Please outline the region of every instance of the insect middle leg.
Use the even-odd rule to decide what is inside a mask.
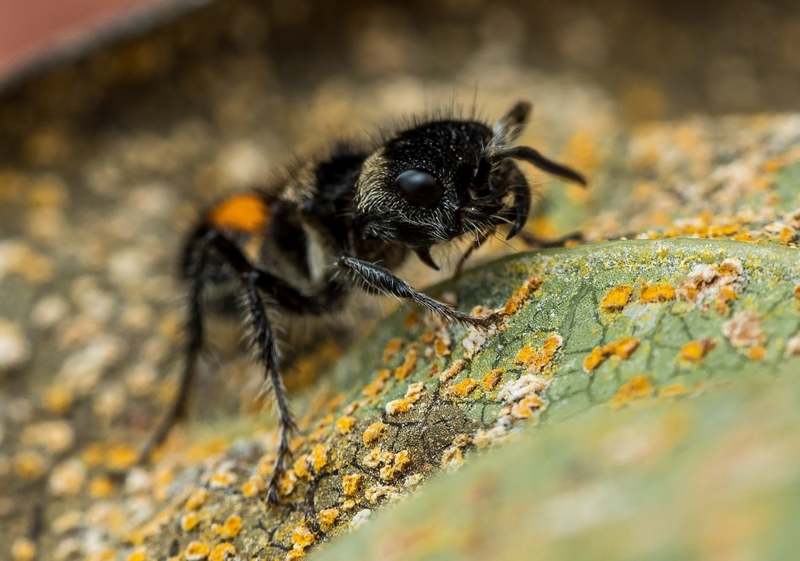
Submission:
[[[244,288],[247,305],[249,327],[252,332],[258,360],[263,367],[278,408],[280,439],[273,472],[268,491],[268,501],[274,504],[278,498],[278,484],[291,455],[290,446],[291,436],[297,431],[279,369],[279,356],[276,338],[267,314],[262,292],[272,297],[286,310],[308,314],[319,314],[329,312],[345,292],[342,284],[330,283],[318,294],[313,296],[303,295],[283,280],[253,266],[236,245],[219,232],[212,229],[200,229],[193,238],[187,251],[187,274],[191,283],[187,323],[188,336],[185,367],[180,380],[180,390],[171,408],[142,452],[139,460],[147,460],[152,450],[165,439],[169,431],[185,410],[191,383],[195,375],[199,353],[203,343],[202,295],[209,255],[213,253],[224,259],[237,273]]]
[[[489,328],[501,322],[506,315],[498,312],[482,318],[471,316],[454,309],[449,306],[415,290],[405,281],[383,267],[345,255],[341,255],[338,260],[339,266],[350,273],[354,277],[376,292],[404,299],[409,299],[421,306],[449,320],[485,329]]]

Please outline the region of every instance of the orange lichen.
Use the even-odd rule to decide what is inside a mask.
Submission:
[[[304,551],[300,548],[294,548],[286,553],[285,561],[299,561],[305,559],[306,555]]]
[[[106,498],[110,496],[114,493],[115,487],[112,481],[108,477],[102,476],[96,476],[89,483],[89,488],[88,486],[89,493],[92,498]]]
[[[122,444],[110,448],[106,457],[106,466],[113,471],[120,471],[125,470],[133,466],[138,460],[138,451],[129,445]]]
[[[232,515],[227,518],[223,524],[213,524],[212,528],[222,539],[231,539],[236,537],[240,532],[242,528],[242,520],[240,516]]]
[[[369,445],[376,441],[384,436],[387,428],[387,425],[384,423],[380,421],[373,423],[367,427],[362,435],[362,439],[365,445]]]
[[[23,537],[17,537],[11,545],[11,553],[13,561],[31,561],[36,557],[37,551],[36,544],[30,539]]]
[[[44,405],[48,412],[58,415],[66,414],[72,406],[74,398],[71,391],[64,387],[55,385],[46,389],[44,399]]]
[[[355,417],[349,416],[343,416],[336,420],[335,425],[335,429],[336,433],[344,435],[350,433],[356,421]]]
[[[517,354],[515,358],[515,363],[522,366],[535,373],[539,373],[544,371],[550,367],[556,354],[563,344],[563,338],[557,334],[551,334],[546,339],[541,350],[538,350],[531,346],[524,346]]]
[[[315,543],[316,539],[311,531],[305,526],[298,526],[292,531],[291,540],[295,546],[299,547],[304,549]]]
[[[679,354],[680,359],[689,362],[699,362],[712,350],[716,347],[716,343],[710,339],[706,338],[701,340],[693,340],[686,344],[680,349]]]
[[[673,384],[662,388],[659,392],[659,397],[669,398],[670,397],[676,397],[684,395],[688,392],[687,388],[681,384]]]
[[[401,338],[392,338],[386,345],[383,350],[383,362],[389,362],[395,358],[403,347],[405,343]]]
[[[230,543],[225,542],[219,544],[214,547],[209,556],[209,561],[227,561],[227,560],[235,557],[237,552],[235,547]]]
[[[25,451],[16,455],[14,459],[14,465],[15,471],[19,477],[29,480],[37,479],[45,474],[47,467],[44,459],[39,453],[32,451]]]
[[[751,347],[748,352],[748,357],[752,360],[761,360],[765,358],[766,354],[765,348],[760,345],[756,345],[758,346]]]
[[[221,471],[213,474],[210,479],[209,485],[213,488],[223,488],[228,487],[232,485],[236,482],[237,477],[235,473],[227,471]]]
[[[184,555],[188,561],[198,561],[207,557],[210,552],[210,546],[205,542],[191,541],[184,552]]]
[[[200,508],[205,503],[208,498],[208,491],[204,489],[198,489],[191,494],[188,498],[184,507],[188,510],[196,510]]]
[[[466,378],[457,384],[448,386],[446,389],[447,394],[457,397],[462,398],[467,396],[478,387],[479,383],[477,381],[470,378]]]
[[[385,408],[386,414],[393,415],[406,412],[414,406],[420,399],[424,390],[424,384],[421,382],[416,382],[409,385],[405,396],[402,398],[390,401],[386,404]]]
[[[140,548],[135,550],[127,557],[127,561],[146,561],[147,558],[145,549]]]
[[[180,524],[182,529],[187,532],[193,530],[199,523],[199,519],[196,513],[191,512],[182,516]]]
[[[262,228],[267,220],[268,212],[268,206],[262,198],[253,193],[243,193],[231,197],[223,201],[212,209],[208,217],[208,224],[213,227],[236,230],[249,233],[253,233]]]
[[[454,378],[466,367],[467,363],[462,359],[458,359],[451,364],[448,368],[441,372],[439,376],[439,380],[443,383],[445,383]]]
[[[418,350],[416,345],[410,346],[403,363],[399,367],[395,369],[394,375],[397,380],[405,380],[415,367],[418,357]]]
[[[527,419],[532,417],[533,413],[543,407],[544,403],[538,395],[530,395],[514,403],[511,407],[510,414],[516,419]]]
[[[342,483],[343,493],[346,495],[351,496],[355,495],[358,491],[361,485],[362,480],[364,476],[362,473],[357,473],[355,474],[344,475],[342,479]]]
[[[653,392],[653,388],[646,376],[642,375],[634,376],[634,377],[626,383],[621,386],[616,395],[609,400],[608,405],[613,408],[617,408],[633,401],[646,398],[651,396]]]
[[[249,478],[247,482],[242,485],[242,492],[245,497],[250,498],[256,497],[260,493],[264,490],[265,486],[263,479],[259,475],[254,475]]]
[[[612,288],[606,295],[600,303],[600,307],[601,311],[614,312],[622,310],[628,303],[631,295],[633,291],[633,287],[628,285],[619,285]]]
[[[800,285],[796,285],[793,291],[793,295],[796,299],[800,300]]]
[[[705,301],[713,298],[715,302],[715,310],[724,315],[729,312],[728,302],[737,298],[736,291],[739,285],[743,272],[742,262],[734,258],[728,258],[718,265],[701,264],[695,265],[679,286],[677,294],[681,299],[697,306],[703,311],[708,310],[708,305]]]
[[[408,331],[412,330],[419,324],[420,320],[420,313],[416,310],[411,310],[403,319],[403,327]]]
[[[338,519],[340,515],[339,509],[335,508],[328,508],[320,511],[318,515],[319,520],[321,529],[326,532],[330,531],[333,527]]]
[[[434,344],[434,351],[435,355],[439,358],[443,358],[450,354],[450,341],[449,337],[442,336],[440,335],[435,339]]]
[[[317,444],[314,448],[311,455],[313,470],[314,468],[315,473],[320,474],[327,465],[329,460],[328,455],[330,450],[328,446],[324,444]]]
[[[495,389],[499,383],[504,373],[503,369],[497,368],[499,369],[494,369],[489,372],[482,378],[481,383],[483,389],[487,391],[491,391]]]
[[[307,479],[311,479],[311,474],[309,470],[309,463],[310,459],[308,454],[304,454],[296,459],[293,465],[294,473],[300,478]]]
[[[411,458],[408,450],[402,450],[394,455],[392,463],[383,467],[379,473],[381,480],[388,482],[394,480],[396,476],[406,469],[411,462]]]
[[[676,296],[676,290],[669,284],[665,283],[649,285],[645,283],[642,283],[639,301],[646,304],[653,303],[661,303],[674,300]]]
[[[612,356],[616,356],[622,360],[627,360],[638,347],[639,341],[635,338],[630,337],[609,343],[601,347],[595,347],[584,361],[583,367],[585,372],[589,373],[596,369],[608,358]]]
[[[520,288],[511,296],[502,309],[502,313],[509,315],[516,313],[520,307],[524,305],[533,293],[541,287],[542,279],[536,275],[531,275],[525,280]]]
[[[377,396],[385,387],[387,382],[391,376],[392,372],[387,369],[382,369],[378,374],[374,380],[365,386],[362,390],[362,395],[369,397]]]

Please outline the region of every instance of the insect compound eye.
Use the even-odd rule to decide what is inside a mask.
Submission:
[[[395,187],[403,198],[408,202],[412,204],[426,209],[430,209],[437,205],[444,195],[444,188],[436,179],[433,175],[425,171],[411,169],[404,171],[398,175],[395,181]]]

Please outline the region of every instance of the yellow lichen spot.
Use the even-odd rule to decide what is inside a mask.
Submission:
[[[219,544],[214,547],[209,556],[209,561],[226,561],[231,558],[235,557],[237,552],[235,547],[230,543],[225,542]]]
[[[687,388],[681,384],[673,384],[662,388],[659,392],[659,397],[667,398],[672,397],[676,397],[684,395],[688,392]]]
[[[349,416],[343,416],[336,420],[335,425],[335,430],[338,434],[342,434],[342,435],[350,433],[356,421],[355,417]]]
[[[235,474],[231,472],[226,471],[222,471],[213,474],[211,478],[209,483],[212,488],[224,488],[229,487],[235,483],[237,478]]]
[[[44,399],[44,405],[48,412],[57,415],[62,415],[68,413],[73,403],[73,397],[72,392],[65,387],[55,385],[46,389]]]
[[[37,479],[44,475],[47,469],[44,458],[39,453],[32,451],[23,451],[15,456],[14,461],[14,468],[17,475],[23,479],[32,480]]]
[[[449,338],[441,337],[437,337],[434,342],[434,351],[435,355],[439,358],[443,358],[450,354],[450,342]]]
[[[340,510],[336,508],[322,509],[318,514],[321,529],[326,532],[329,532],[333,527],[338,519],[340,515]]]
[[[459,383],[451,386],[448,386],[446,390],[449,395],[451,395],[462,398],[466,397],[480,385],[477,381],[470,378],[467,378]]]
[[[247,482],[243,484],[242,488],[242,492],[245,497],[249,498],[253,498],[255,497],[264,490],[265,486],[263,479],[259,475],[251,476]]]
[[[674,300],[676,296],[675,288],[666,283],[650,285],[644,284],[642,286],[639,302],[643,303],[661,303]]]
[[[544,403],[538,395],[530,395],[514,403],[511,407],[510,414],[516,419],[526,419],[531,418],[534,412],[540,409],[544,406]]]
[[[184,507],[188,510],[198,510],[206,501],[208,497],[208,491],[205,489],[196,489],[188,498]]]
[[[405,343],[402,339],[398,338],[392,338],[383,349],[383,362],[389,362],[395,358],[403,347]]]
[[[17,537],[14,541],[11,547],[11,553],[13,561],[32,561],[36,556],[37,551],[36,544],[30,539],[23,537]]]
[[[639,346],[639,341],[635,338],[630,337],[609,343],[601,347],[595,347],[590,354],[584,361],[583,367],[585,372],[590,373],[601,365],[608,357],[615,356],[622,360],[627,360]]]
[[[234,515],[230,515],[222,525],[215,524],[211,527],[218,535],[224,539],[228,539],[235,538],[240,532],[242,528],[242,520],[240,516]]]
[[[613,408],[618,408],[632,401],[646,398],[651,396],[653,392],[653,388],[646,376],[643,375],[633,376],[631,380],[621,386],[617,394],[609,400],[608,404]]]
[[[591,372],[597,368],[605,361],[606,357],[602,347],[595,347],[587,357],[584,361],[583,366],[584,371],[588,373]]]
[[[219,228],[237,230],[243,232],[253,233],[262,228],[267,219],[268,207],[264,200],[255,193],[245,193],[235,195],[223,201],[211,210],[208,219],[209,225]]]
[[[542,283],[542,279],[536,275],[531,275],[524,281],[522,285],[510,298],[503,307],[502,312],[507,315],[511,315],[517,312],[521,306],[523,306],[534,292],[539,289]]]
[[[316,539],[313,533],[305,526],[298,526],[292,531],[291,540],[295,547],[299,547],[304,549],[315,543]]]
[[[328,459],[329,447],[323,444],[317,444],[313,450],[311,455],[313,470],[319,475],[328,463]]]
[[[800,300],[800,285],[796,285],[793,291],[793,295],[796,299]]]
[[[614,312],[622,310],[628,303],[631,295],[633,291],[633,287],[628,285],[618,285],[611,289],[606,295],[600,303],[600,309],[609,312]]]
[[[541,373],[551,366],[552,361],[563,342],[563,338],[557,334],[552,334],[547,337],[544,343],[541,351],[531,346],[524,346],[517,354],[515,358],[515,363],[524,366],[530,371],[536,373]]]
[[[404,397],[399,399],[393,400],[387,403],[385,410],[388,415],[394,415],[406,412],[418,402],[424,391],[424,382],[416,382],[409,385],[407,391]]]
[[[503,370],[498,368],[490,371],[482,379],[481,384],[484,390],[489,391],[495,390],[500,381],[504,372]]]
[[[400,451],[395,455],[394,462],[394,468],[399,471],[405,470],[411,462],[411,459],[409,451],[404,449]]]
[[[463,359],[459,359],[455,361],[446,369],[439,375],[439,379],[443,384],[454,378],[465,368],[467,363]]]
[[[766,355],[765,348],[760,345],[752,347],[748,350],[748,357],[752,360],[760,360],[764,359]]]
[[[362,390],[362,394],[368,397],[373,397],[378,395],[385,388],[387,380],[391,377],[392,371],[385,369],[379,372],[375,380],[366,385]]]
[[[366,428],[362,436],[362,439],[365,445],[369,445],[383,437],[387,428],[387,424],[380,422],[375,422]]]
[[[188,561],[199,561],[206,558],[210,552],[210,548],[207,542],[193,541],[188,544],[184,554],[187,560]]]
[[[138,548],[131,553],[127,558],[127,561],[146,561],[147,557],[146,556],[146,552],[144,549]]]
[[[193,530],[199,523],[199,519],[196,513],[191,512],[182,516],[180,524],[182,529],[187,532]]]
[[[411,330],[418,326],[420,321],[420,313],[416,310],[411,310],[403,319],[403,327],[407,330]]]
[[[699,362],[712,350],[716,347],[716,343],[712,340],[707,338],[700,340],[693,340],[686,344],[680,349],[679,354],[680,359],[689,362]]]
[[[416,346],[412,345],[409,349],[406,355],[403,363],[394,371],[395,378],[402,381],[412,372],[416,364],[418,357],[418,351]]]
[[[629,359],[633,352],[638,348],[639,342],[636,338],[628,337],[612,343],[606,346],[611,353],[623,360]]]
[[[461,466],[464,462],[463,454],[461,448],[455,446],[451,446],[444,451],[442,457],[442,467],[449,470],[452,470]]]
[[[361,485],[362,480],[364,476],[360,473],[344,475],[342,479],[343,493],[349,496],[354,496],[358,491]]]
[[[108,477],[102,476],[97,476],[92,479],[89,484],[89,493],[92,498],[106,498],[112,495],[114,491],[114,485]]]
[[[131,467],[135,464],[138,459],[138,451],[129,445],[122,444],[113,447],[109,449],[106,459],[106,464],[108,468],[114,471],[121,471]]]
[[[293,466],[295,474],[300,478],[307,479],[311,479],[311,474],[309,470],[309,465],[310,459],[308,454],[304,454],[295,461]]]

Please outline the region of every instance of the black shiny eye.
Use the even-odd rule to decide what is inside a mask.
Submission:
[[[398,175],[395,181],[395,187],[403,198],[410,203],[423,208],[428,209],[432,208],[437,205],[443,196],[444,192],[444,188],[436,179],[433,175],[425,171],[417,170],[407,170]]]

